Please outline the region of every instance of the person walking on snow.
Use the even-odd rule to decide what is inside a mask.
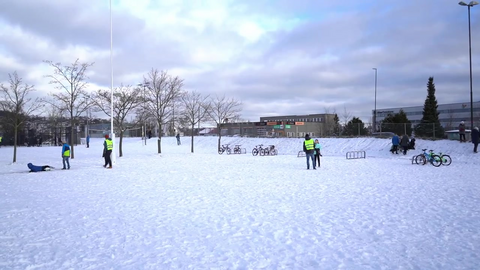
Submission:
[[[62,170],[69,169],[70,169],[69,159],[70,157],[70,146],[66,143],[64,143],[62,147],[62,158],[63,166]]]
[[[471,136],[471,140],[474,145],[474,150],[473,148],[474,153],[478,153],[477,150],[480,139],[479,137],[480,137],[479,129],[480,128],[476,127],[472,130]]]
[[[465,125],[464,121],[460,121],[462,122],[459,125],[459,129],[458,127],[460,138],[460,142],[466,142],[465,135]]]
[[[405,156],[409,148],[409,139],[407,135],[405,133],[402,137],[401,141],[400,142],[401,147],[402,146],[403,149],[403,153]]]
[[[90,136],[91,135],[87,135],[86,140],[86,147],[89,148]]]
[[[180,133],[177,133],[176,137],[177,141],[177,145],[181,145],[180,137]]]
[[[315,148],[315,153],[314,158],[315,156],[316,167],[320,167],[320,156],[322,156],[320,150],[321,152],[321,146],[318,139],[315,139],[314,150]]]
[[[110,169],[112,168],[111,154],[113,149],[113,142],[111,138],[110,139],[108,134],[106,135],[105,136],[105,140],[103,145],[104,147],[103,152],[103,156],[105,160],[105,163],[103,167]],[[108,168],[107,166],[108,164]]]
[[[394,151],[397,155],[398,153],[398,148],[400,141],[399,136],[395,134],[392,138],[392,146],[391,151],[393,155]]]
[[[314,140],[310,138],[309,134],[306,134],[305,136],[305,140],[303,144],[303,150],[305,153],[306,154],[307,170],[310,168],[310,160],[312,161],[313,169],[316,170],[316,168],[314,156]]]

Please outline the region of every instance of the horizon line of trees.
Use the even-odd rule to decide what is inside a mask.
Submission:
[[[77,126],[82,115],[88,112],[102,112],[113,119],[114,128],[119,134],[118,156],[123,157],[122,143],[124,132],[128,126],[126,121],[129,116],[135,115],[134,123],[139,126],[146,121],[155,122],[159,130],[158,135],[158,154],[161,154],[161,140],[163,127],[169,125],[175,130],[175,110],[191,128],[203,122],[210,122],[215,123],[217,127],[227,119],[233,120],[240,118],[241,107],[242,103],[233,98],[217,95],[213,96],[205,95],[193,90],[189,91],[184,89],[183,79],[169,74],[167,71],[162,71],[152,68],[143,78],[143,84],[134,86],[121,84],[113,89],[113,95],[110,89],[99,89],[93,93],[89,93],[86,88],[88,84],[87,70],[95,63],[81,63],[77,58],[71,65],[64,65],[47,60],[43,61],[52,68],[53,72],[44,76],[50,79],[49,83],[53,85],[55,90],[48,94],[50,98],[30,98],[30,94],[35,90],[33,85],[26,84],[16,71],[9,75],[9,86],[0,84],[0,110],[5,111],[1,121],[3,128],[13,129],[14,139],[13,163],[17,161],[17,146],[19,130],[28,118],[41,109],[51,119],[67,118],[71,127]],[[71,159],[75,157],[75,143],[71,144]],[[221,132],[218,128],[218,148],[221,143]],[[74,142],[74,132],[70,132],[70,142]],[[193,133],[191,137],[192,142],[191,152],[194,152]]]

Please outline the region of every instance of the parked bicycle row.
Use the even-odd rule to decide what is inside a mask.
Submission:
[[[412,157],[412,165],[415,161],[415,164],[422,165],[429,163],[436,167],[443,165],[447,166],[451,164],[452,160],[450,156],[441,152],[438,153],[438,154],[433,151],[435,150],[429,150],[427,153],[427,149],[422,149],[422,153]]]
[[[254,156],[261,155],[259,156],[277,155],[278,153],[277,148],[276,150],[275,145],[270,145],[266,147],[265,148],[263,144],[262,144],[255,146],[252,150],[252,155]],[[241,145],[236,145],[232,148],[229,144],[223,144],[218,150],[218,154],[222,154],[225,152],[228,154],[244,154],[246,153],[246,149],[241,147]]]

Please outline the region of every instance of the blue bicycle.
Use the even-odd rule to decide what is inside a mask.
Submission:
[[[429,150],[429,153],[426,152],[427,149],[422,149],[423,153],[416,156],[415,159],[416,164],[423,165],[424,165],[428,162],[432,164],[433,166],[438,167],[442,165],[442,159],[440,156],[433,153],[433,150]]]

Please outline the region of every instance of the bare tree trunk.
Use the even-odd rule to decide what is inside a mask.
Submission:
[[[18,126],[15,126],[14,129],[14,146],[13,159],[13,163],[17,162],[16,161],[17,146],[18,134]]]
[[[162,126],[160,122],[158,122],[159,129],[158,132],[159,134],[158,135],[157,146],[158,150],[158,154],[161,154],[161,146],[162,130]]]
[[[120,134],[119,147],[119,157],[122,157],[123,155],[122,145],[123,143],[123,137],[124,131],[122,130],[120,130]]]
[[[71,155],[71,159],[74,159],[74,125],[73,114],[71,114],[71,122],[70,120],[71,125],[70,138]]]
[[[193,129],[194,131],[194,125],[192,125],[191,128],[192,132],[191,133],[191,153],[194,153],[194,134]]]

